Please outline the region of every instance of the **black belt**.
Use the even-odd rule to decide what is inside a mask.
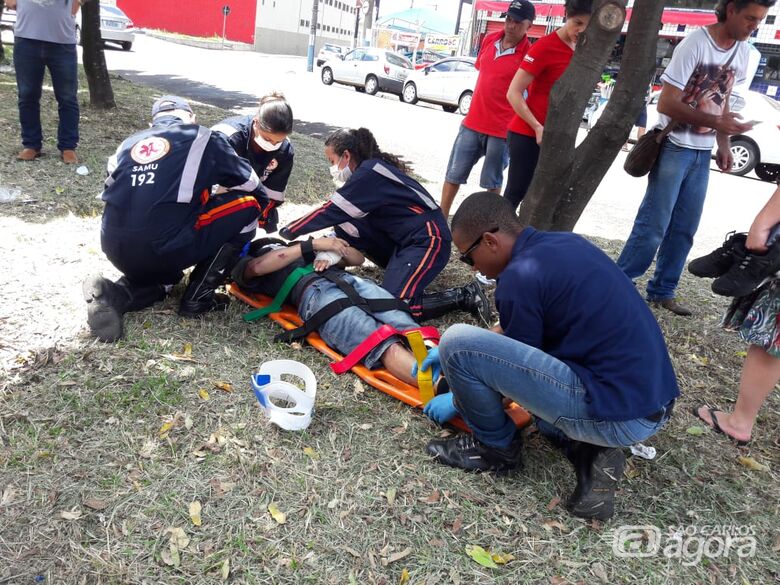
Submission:
[[[671,400],[665,407],[658,411],[646,417],[646,419],[652,422],[657,422],[661,421],[666,414],[670,418],[673,411],[675,400]]]

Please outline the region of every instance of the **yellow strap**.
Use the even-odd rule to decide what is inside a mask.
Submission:
[[[419,393],[423,404],[427,404],[434,396],[434,392],[432,376],[432,367],[422,371],[421,365],[429,352],[424,342],[424,338],[420,331],[411,331],[406,333],[406,336],[413,354],[417,362],[418,369],[417,374],[417,378]]]

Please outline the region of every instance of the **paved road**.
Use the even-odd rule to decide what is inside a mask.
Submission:
[[[319,73],[306,73],[304,58],[267,55],[251,52],[222,51],[189,47],[138,34],[133,51],[106,50],[109,69],[130,79],[243,113],[252,111],[259,96],[274,88],[283,91],[292,105],[296,119],[296,130],[321,137],[333,129],[344,126],[370,128],[383,149],[402,155],[413,164],[416,172],[429,182],[426,187],[438,198],[449,151],[462,119],[460,115],[443,112],[439,107],[423,105],[410,106],[391,95],[368,96],[345,86],[324,86],[319,79]],[[773,191],[773,186],[750,177],[733,177],[713,170],[705,210],[692,254],[706,253],[721,243],[725,233],[733,229],[747,230],[752,219]],[[631,178],[621,170],[625,154],[621,153],[599,188],[575,229],[580,233],[614,239],[626,239],[645,188],[646,180]],[[462,194],[478,190],[479,167],[472,172],[473,183],[462,189]]]

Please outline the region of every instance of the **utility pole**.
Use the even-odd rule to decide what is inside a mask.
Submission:
[[[313,2],[309,40],[307,55],[307,72],[313,72],[314,66],[314,57],[318,15],[318,8],[319,0],[312,0]]]
[[[368,9],[364,17],[363,24],[363,39],[365,40],[368,34],[371,30],[373,26],[373,19],[375,4],[375,0],[364,0],[364,4],[367,3]]]
[[[472,0],[459,0],[458,12],[456,22],[454,34],[457,35],[459,34],[461,19],[462,14],[463,4],[467,3],[472,4]]]

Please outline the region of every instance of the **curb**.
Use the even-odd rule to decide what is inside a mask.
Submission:
[[[216,40],[199,39],[192,37],[185,37],[158,30],[150,29],[144,29],[143,33],[147,36],[183,45],[214,50],[253,51],[254,49],[253,45],[233,41],[225,40],[223,44],[222,39]]]

